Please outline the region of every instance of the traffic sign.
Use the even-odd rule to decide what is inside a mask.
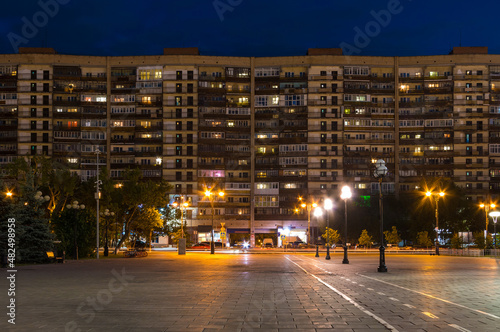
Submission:
[[[222,239],[226,239],[226,232],[220,232],[220,238]]]
[[[285,240],[286,239],[286,235],[282,234],[281,237],[282,240]]]

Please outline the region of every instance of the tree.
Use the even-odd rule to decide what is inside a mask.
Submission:
[[[416,241],[418,245],[424,246],[428,249],[429,246],[432,246],[432,241],[429,236],[427,231],[417,232],[417,237]]]
[[[359,244],[365,246],[371,247],[373,241],[372,236],[368,235],[368,233],[366,229],[364,229],[361,234],[358,240]]]
[[[330,228],[326,227],[325,233],[322,236],[326,241],[328,245],[335,244],[339,240],[340,236],[340,235],[337,230],[334,230]]]
[[[474,235],[475,243],[479,249],[482,249],[491,248],[493,243],[493,239],[490,233],[488,235],[486,238],[486,244],[485,241],[484,232],[476,232],[472,234]]]
[[[53,237],[50,231],[48,218],[46,216],[44,207],[39,204],[41,204],[35,197],[36,189],[33,185],[33,174],[29,173],[26,178],[27,181],[21,186],[18,196],[8,203],[9,207],[2,207],[7,214],[2,214],[2,231],[7,228],[7,221],[11,218],[15,220],[16,262],[27,263],[42,263],[47,261],[46,251],[53,251]]]
[[[70,209],[66,208],[62,212],[55,216],[53,216],[52,224],[57,240],[61,241],[60,248],[65,251],[67,256],[75,259],[85,257],[93,256],[96,243],[95,242],[95,233],[96,229],[95,220],[95,215],[88,209]]]
[[[456,249],[461,249],[463,244],[462,238],[457,234],[459,233],[455,233],[451,239],[451,248]]]
[[[401,240],[401,239],[398,233],[396,226],[392,226],[392,230],[391,232],[387,231],[384,232],[385,238],[387,243],[390,244],[395,244],[397,245]]]

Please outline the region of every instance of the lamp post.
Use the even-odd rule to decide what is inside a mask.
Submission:
[[[496,238],[497,236],[496,231],[496,227],[497,219],[500,215],[500,212],[496,211],[493,211],[488,214],[492,217],[494,224],[494,241],[495,257],[496,255]]]
[[[311,243],[310,238],[311,240],[311,213],[312,209],[317,207],[317,203],[314,202],[310,203],[306,202],[302,202],[302,197],[299,197],[299,201],[301,201],[301,207],[306,209],[307,211],[308,222],[307,239],[307,243],[309,244]]]
[[[438,225],[439,218],[438,205],[439,199],[440,197],[444,197],[445,193],[444,192],[434,193],[429,191],[425,193],[427,197],[435,196],[436,207],[435,210],[436,227],[435,228],[436,233],[435,246],[436,247],[435,252],[436,255],[439,255],[439,246],[438,237],[439,223]]]
[[[321,208],[317,207],[316,207],[314,211],[314,216],[316,217],[316,221],[318,224],[318,219],[323,213]],[[316,243],[316,253],[315,257],[319,257],[319,245],[317,241],[315,241]]]
[[[97,209],[96,210],[96,259],[99,259],[99,211],[100,189],[100,184],[102,183],[99,179],[99,156],[100,152],[99,147],[96,147],[95,153],[96,155],[96,164],[97,172],[96,187],[96,191],[95,196]]]
[[[383,177],[385,177],[388,171],[387,167],[385,165],[385,160],[380,159],[375,162],[374,177],[378,179],[379,185],[379,202],[380,224],[380,246],[379,250],[380,252],[378,272],[387,272],[387,268],[385,264],[385,249],[383,239],[383,202],[382,187],[382,183]]]
[[[75,258],[77,261],[79,257],[78,254],[77,235],[76,236],[77,230],[77,222],[75,219],[73,222],[74,228],[73,226],[74,236],[74,247],[75,253],[74,251],[75,257]],[[85,205],[84,204],[78,205],[78,200],[77,202],[76,200],[71,203],[73,204],[67,204],[66,207],[68,209],[78,210],[81,209],[81,210],[85,209]],[[77,218],[76,218],[77,220],[79,219]]]
[[[341,199],[343,199],[345,203],[345,231],[344,252],[344,257],[342,263],[345,264],[349,264],[348,256],[347,237],[347,200],[351,198],[352,194],[349,186],[343,186],[341,190]]]
[[[488,227],[489,221],[488,216],[488,212],[491,206],[492,210],[493,209],[497,206],[496,205],[492,203],[488,205],[488,204],[483,203],[479,205],[481,206],[480,207],[485,209],[485,230],[484,234],[485,242],[485,248],[486,250],[487,241]]]
[[[208,197],[209,200],[211,204],[211,216],[212,222],[211,241],[211,254],[214,254],[215,252],[214,233],[214,195],[216,195],[209,190],[206,190],[205,192],[205,196]],[[223,197],[224,196],[224,192],[223,191],[219,191],[218,194],[219,197]]]
[[[115,214],[114,212],[110,212],[109,209],[105,209],[105,211],[100,213],[102,214],[101,215],[106,217],[105,220],[106,220],[105,237],[104,251],[104,255],[106,258],[109,254],[108,243],[108,219],[107,217],[116,215]]]
[[[329,222],[329,212],[333,207],[333,203],[331,199],[327,198],[324,202],[324,207],[326,214],[326,221],[327,227],[326,231],[327,237],[327,253],[325,258],[326,260],[330,260],[330,241]]]

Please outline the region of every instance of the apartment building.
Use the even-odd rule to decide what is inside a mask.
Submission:
[[[423,176],[451,177],[474,200],[481,201],[500,193],[500,55],[490,55],[484,47],[460,47],[445,55],[406,57],[343,56],[340,49],[311,49],[306,56],[257,58],[239,57],[200,56],[196,48],[165,49],[163,55],[114,57],[60,55],[51,49],[20,48],[20,54],[0,54],[0,164],[5,164],[20,156],[44,154],[66,164],[84,180],[96,176],[96,166],[106,166],[112,178],[122,180],[126,169],[138,167],[146,179],[164,179],[172,184],[171,200],[181,197],[190,203],[185,215],[190,234],[200,240],[208,239],[213,217],[216,230],[224,222],[228,234],[241,233],[252,239],[258,233],[279,233],[288,228],[292,235],[305,236],[308,226],[307,211],[299,208],[299,197],[308,202],[319,201],[328,196],[336,197],[343,184],[351,185],[358,196],[367,196],[378,192],[378,183],[373,177],[373,159],[385,159],[390,172],[382,184],[382,191],[397,194],[413,190]],[[225,192],[211,202],[203,195],[206,189]]]

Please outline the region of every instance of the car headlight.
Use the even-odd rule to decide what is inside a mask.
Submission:
[[[248,249],[249,247],[249,243],[248,242],[244,242],[242,246],[243,248]]]

